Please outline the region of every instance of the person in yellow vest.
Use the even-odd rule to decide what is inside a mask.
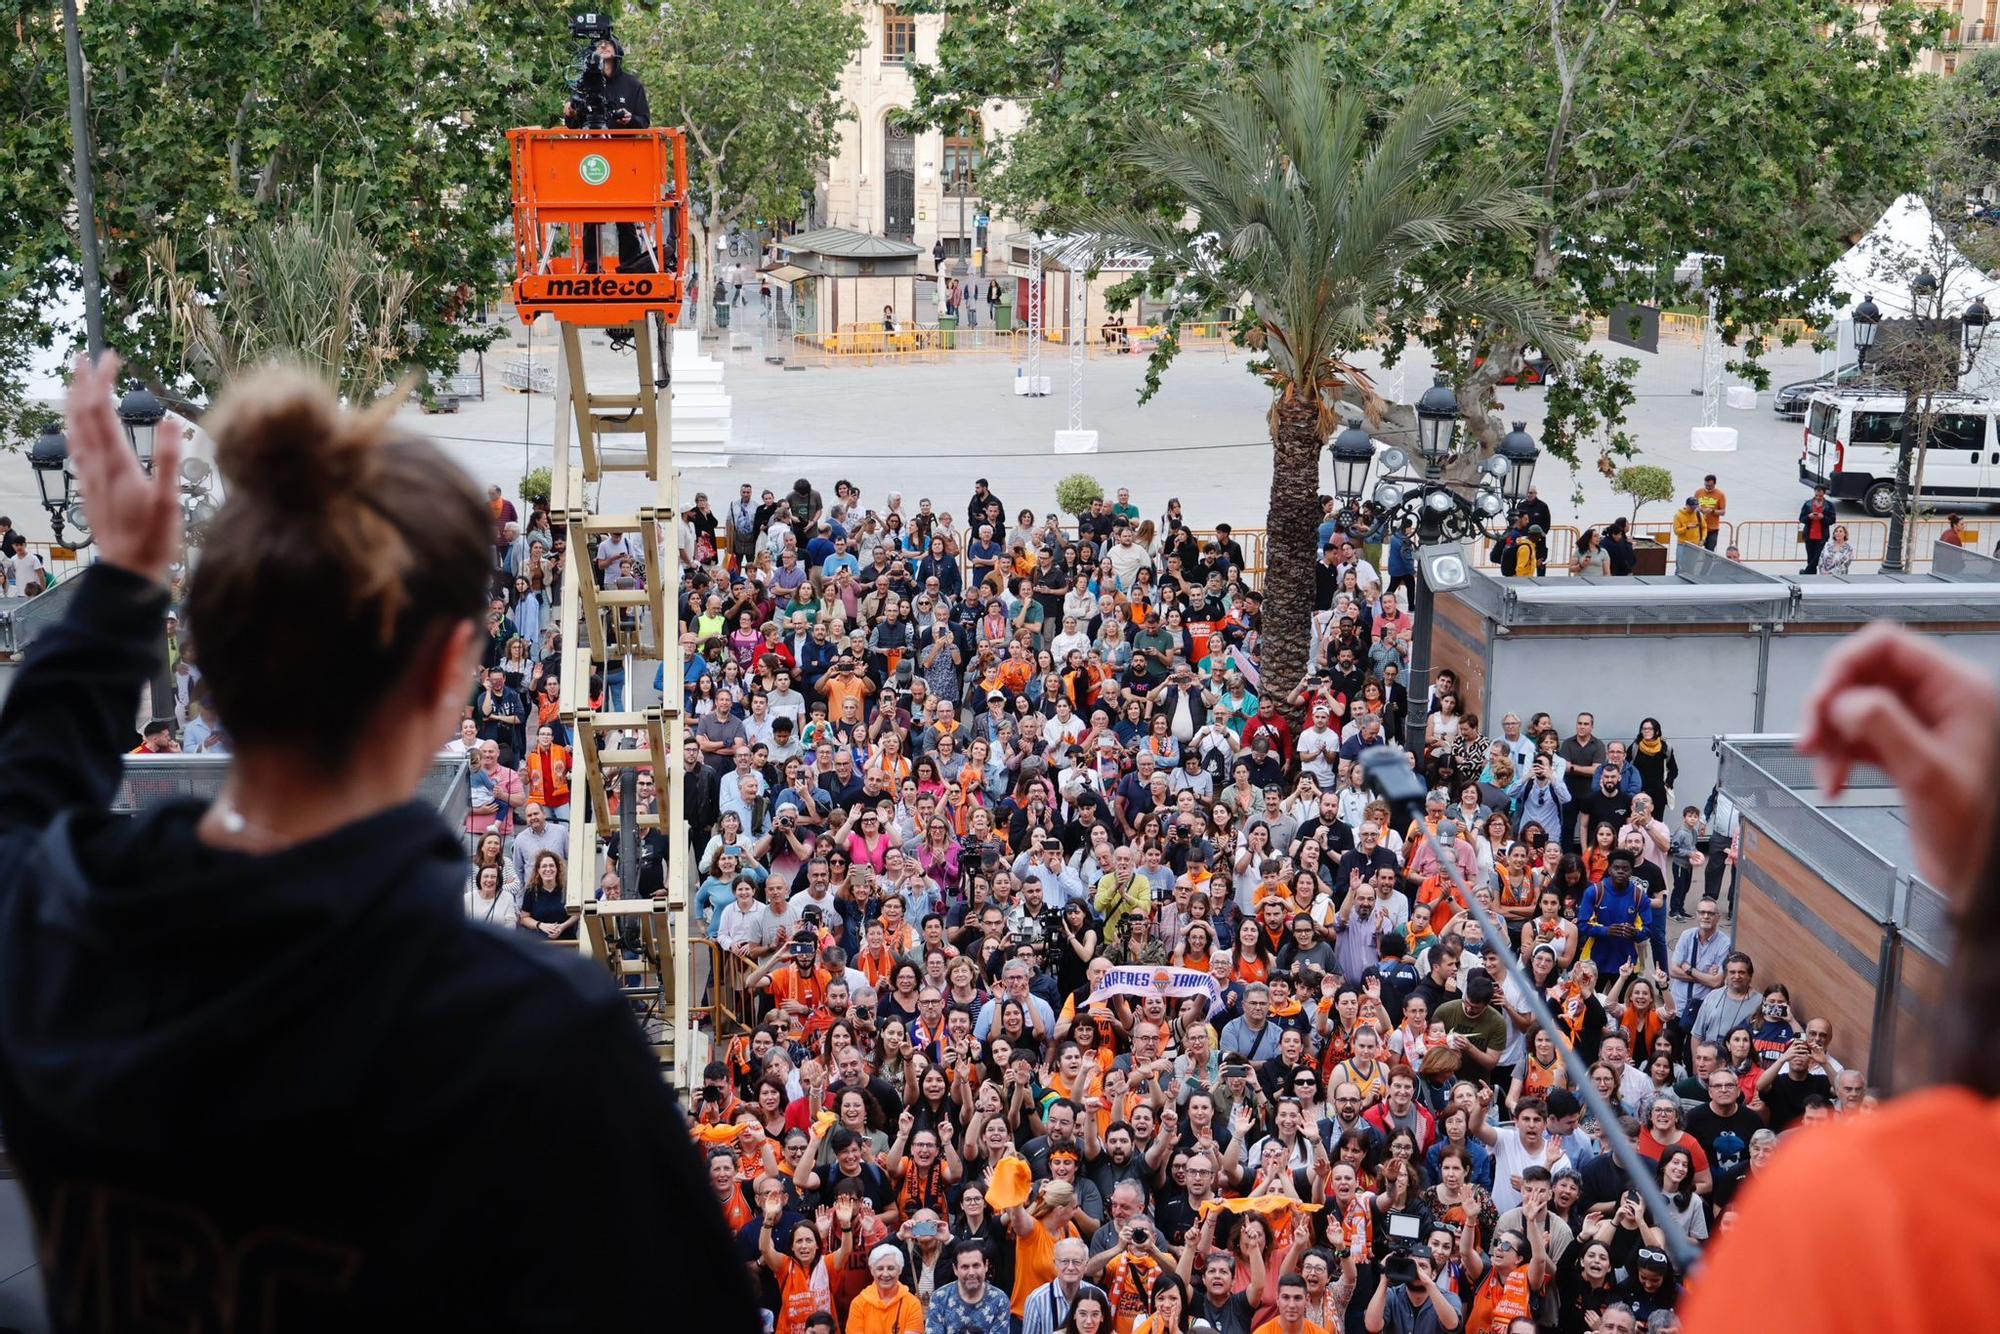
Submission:
[[[1704,544],[1708,526],[1695,497],[1689,496],[1684,499],[1683,507],[1674,514],[1672,533],[1675,542],[1696,545]]]
[[[1537,542],[1546,536],[1540,525],[1530,525],[1525,539],[1516,544],[1514,553],[1515,567],[1512,573],[1520,577],[1533,577],[1539,573]]]

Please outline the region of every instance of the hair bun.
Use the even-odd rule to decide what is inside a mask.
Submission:
[[[240,380],[228,390],[202,424],[216,445],[216,458],[232,499],[248,499],[296,515],[318,513],[364,485],[370,444],[379,429],[375,412],[354,414],[343,411],[332,388],[315,375],[293,366],[271,366]]]

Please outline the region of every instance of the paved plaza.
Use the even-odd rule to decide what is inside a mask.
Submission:
[[[729,350],[724,339],[703,344],[726,364],[725,390],[733,397],[735,439],[727,468],[717,470],[683,454],[686,489],[718,492],[744,479],[782,491],[801,474],[828,488],[836,476],[850,477],[872,501],[899,489],[911,504],[924,495],[960,510],[974,478],[987,475],[1010,508],[1050,509],[1055,479],[1081,470],[1110,487],[1127,485],[1144,514],[1158,514],[1169,496],[1180,496],[1195,523],[1262,527],[1271,464],[1263,417],[1270,398],[1238,349],[1198,348],[1182,354],[1152,404],[1137,405],[1145,361],[1140,355],[1092,357],[1085,366],[1084,425],[1100,433],[1100,457],[1054,455],[1051,440],[1067,419],[1068,361],[1058,348],[1042,359],[1054,393],[1038,400],[1013,394],[1014,363],[1000,354],[967,353],[923,364],[815,366],[790,371],[765,363],[761,334],[748,349]],[[1644,461],[1671,468],[1680,489],[1693,490],[1708,470],[1719,474],[1734,519],[1790,519],[1805,495],[1795,475],[1802,426],[1774,417],[1766,393],[1755,410],[1721,410],[1720,423],[1739,429],[1739,448],[1732,454],[1697,453],[1689,448],[1690,429],[1701,423],[1699,344],[1667,339],[1658,354],[1630,352],[1640,363],[1632,422]],[[451,415],[408,414],[411,424],[439,439],[480,480],[515,488],[524,466],[548,463],[555,411],[552,395],[524,395],[500,386],[499,369],[523,353],[519,331],[488,354],[487,398]],[[1630,508],[1589,465],[1574,479],[1585,499],[1575,506],[1565,468],[1546,456],[1538,476],[1557,523],[1602,523]],[[23,453],[0,457],[0,506],[32,535],[45,535],[46,521]],[[1429,362],[1419,355],[1380,375],[1382,392],[1409,401],[1429,382]],[[1819,356],[1802,344],[1771,356],[1774,385],[1817,373]],[[1504,391],[1505,412],[1539,435],[1545,392],[1531,388]],[[630,376],[631,358],[614,355],[599,336],[591,340],[592,373]],[[643,482],[614,477],[604,508],[641,503]],[[536,331],[537,361],[553,352],[553,336]],[[1673,506],[1652,504],[1640,517],[1665,522]]]

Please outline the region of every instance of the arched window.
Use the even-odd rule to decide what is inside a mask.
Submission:
[[[981,124],[977,113],[968,111],[954,132],[946,136],[943,142],[942,177],[946,194],[977,194],[978,175],[983,165],[983,138]]]

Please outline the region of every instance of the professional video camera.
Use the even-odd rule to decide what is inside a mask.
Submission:
[[[579,42],[575,71],[569,84],[569,98],[578,111],[583,129],[605,130],[609,128],[609,109],[605,96],[606,77],[597,47],[599,42],[613,39],[612,21],[608,15],[595,12],[588,12],[572,16],[569,27],[570,35]]]
[[[1416,1213],[1391,1211],[1387,1215],[1387,1238],[1380,1266],[1383,1279],[1387,1283],[1408,1285],[1417,1279],[1416,1258],[1417,1248],[1423,1245],[1422,1216]]]

